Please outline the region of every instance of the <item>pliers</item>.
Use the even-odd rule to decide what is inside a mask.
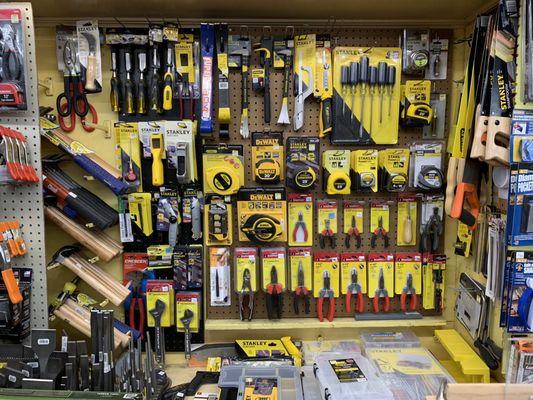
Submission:
[[[301,260],[298,266],[297,280],[298,284],[294,291],[294,310],[295,314],[299,314],[299,301],[302,297],[304,301],[305,310],[305,314],[310,314],[310,304],[309,289],[305,285],[304,273],[303,266]]]
[[[139,331],[142,339],[144,337],[145,315],[145,311],[144,302],[141,290],[143,276],[142,272],[135,272],[132,281],[132,290],[131,299],[129,305],[129,326],[133,329]]]
[[[248,296],[248,302],[247,306],[249,311],[247,319],[250,321],[252,320],[254,307],[254,293],[251,286],[251,275],[250,271],[247,267],[243,272],[242,281],[242,285],[241,289],[238,294],[239,308],[239,313],[241,321],[244,321],[244,298]]]
[[[358,276],[356,268],[351,269],[351,282],[347,289],[346,300],[346,311],[351,312],[351,295],[357,295],[356,303],[355,306],[355,310],[360,313],[362,313],[364,309],[363,297],[361,285],[358,282]]]
[[[349,229],[347,233],[346,231],[345,245],[348,249],[350,246],[350,241],[351,237],[355,237],[356,247],[360,249],[362,242],[361,235],[357,227],[355,215],[353,215],[351,220],[351,224]]]
[[[294,227],[292,235],[293,241],[296,243],[303,243],[307,242],[308,238],[308,231],[305,223],[303,219],[303,214],[300,210],[298,213],[298,219]],[[303,232],[300,235],[299,232]]]
[[[331,228],[331,221],[330,219],[326,219],[324,223],[324,230],[321,231],[319,237],[320,246],[323,250],[326,246],[326,240],[329,239],[331,249],[336,247],[336,241],[335,234]]]
[[[282,312],[283,306],[283,299],[282,295],[283,291],[283,287],[278,281],[277,270],[275,266],[273,266],[270,273],[270,284],[267,285],[266,302],[267,311],[267,315],[269,319],[273,319],[274,317],[273,311],[275,306],[276,308],[277,319],[281,319]]]
[[[329,300],[329,304],[328,313],[326,317],[328,321],[332,322],[334,318],[335,306],[335,301],[334,292],[331,288],[330,272],[326,270],[323,273],[323,288],[319,292],[319,296],[317,308],[319,322],[323,322],[324,318],[323,311],[323,307],[324,299]]]
[[[388,233],[383,227],[383,221],[382,216],[378,217],[378,226],[374,231],[372,234],[371,241],[371,247],[374,248],[376,247],[376,243],[378,236],[382,236],[383,238],[384,243],[384,247],[388,247],[389,245],[389,240]]]
[[[439,214],[439,207],[434,207],[432,215],[427,222],[424,227],[421,234],[420,247],[420,251],[423,253],[427,252],[434,253],[438,250],[440,238],[443,232],[443,224]],[[429,237],[431,240],[431,244],[432,245],[428,246],[428,241]]]
[[[416,290],[413,286],[413,279],[411,273],[407,273],[406,278],[406,286],[403,288],[401,296],[401,308],[402,312],[406,312],[407,308],[407,297],[410,296],[410,308],[409,306],[410,311],[415,311],[417,308],[417,297]]]
[[[378,282],[378,286],[376,290],[375,289],[375,294],[373,300],[373,304],[374,312],[377,313],[379,312],[379,307],[380,299],[383,298],[384,300],[384,312],[388,312],[390,308],[390,300],[387,289],[385,287],[383,270],[381,267],[379,271]]]

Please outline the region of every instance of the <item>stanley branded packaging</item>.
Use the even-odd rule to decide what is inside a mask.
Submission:
[[[417,311],[419,299],[422,292],[422,258],[420,253],[396,253],[395,266],[395,292],[397,295],[401,295],[401,308],[403,312],[408,311]]]
[[[439,142],[415,142],[410,147],[411,154],[410,169],[410,186],[419,189],[428,191],[441,189],[444,184],[444,175],[442,171],[442,161],[443,143]]]
[[[307,35],[299,35],[295,37],[294,42],[295,46],[294,57],[294,86],[295,90],[294,101],[294,107],[293,126],[295,132],[304,126],[305,117],[304,119],[305,101],[308,97],[314,94],[315,83],[314,78],[316,75],[316,34],[309,34]]]
[[[288,196],[288,225],[289,229],[288,236],[288,242],[289,246],[312,246],[313,242],[313,200],[312,195],[295,193],[290,193]]]
[[[259,132],[252,133],[252,163],[254,175],[254,180],[259,183],[279,183],[284,177],[284,152],[282,134],[281,132],[271,132],[267,133]]]
[[[185,328],[181,320],[187,310],[192,311],[193,316],[189,326],[190,332],[195,333],[199,332],[200,326],[202,305],[201,302],[201,293],[195,292],[179,292],[175,294],[176,308],[176,327],[178,332],[184,332]]]
[[[408,184],[409,160],[410,154],[409,149],[386,149],[379,151],[379,157],[378,155],[379,167],[379,181],[380,189],[385,191],[394,192],[404,191]]]
[[[207,232],[206,239],[206,245],[231,245],[233,238],[233,216],[231,199],[227,196],[221,197],[223,196],[208,195],[206,197],[204,209],[204,232]]]
[[[166,156],[168,173],[180,184],[189,183],[197,180],[198,176],[196,158],[195,134],[196,130],[196,122],[189,120],[181,121],[165,121],[164,139]]]
[[[378,192],[378,150],[373,150],[355,150],[351,151],[350,173],[351,179],[351,186],[354,191],[361,192]]]
[[[419,81],[406,81],[404,91],[404,96],[402,100],[401,115],[401,125],[407,127],[423,127],[431,124],[433,119],[433,111],[430,104],[431,90],[431,81],[427,80],[423,80]]]
[[[350,194],[351,183],[350,174],[350,150],[327,150],[322,153],[322,165],[324,169],[324,177],[323,182],[326,193],[330,195],[341,194]]]
[[[333,116],[332,102],[333,92],[333,77],[332,58],[331,39],[329,35],[317,36],[316,45],[316,64],[314,81],[315,83],[314,96],[320,99],[320,129],[319,133],[320,137],[324,137],[328,135],[332,132]]]
[[[217,145],[203,145],[203,166],[204,194],[213,193],[221,195],[228,195],[235,194],[244,183],[244,176],[243,149],[242,145],[226,145],[221,144]]]
[[[126,124],[118,122],[114,127],[117,144],[116,151],[116,166],[122,173],[123,181],[127,183],[129,192],[136,191],[142,191],[140,161],[141,163],[139,140],[139,131],[137,123],[128,123]]]
[[[336,47],[333,52],[334,68],[333,78],[334,82],[333,101],[335,118],[331,138],[331,142],[338,145],[351,144],[396,144],[398,140],[398,130],[401,72],[401,50],[397,48],[375,48]]]
[[[239,226],[239,241],[247,242],[250,241],[261,244],[271,242],[287,242],[287,206],[285,188],[281,187],[273,188],[244,188],[239,190],[237,198],[238,228]]]
[[[300,191],[306,191],[315,188],[318,180],[320,165],[319,151],[320,147],[319,137],[288,137],[286,144],[286,180],[287,186]]]

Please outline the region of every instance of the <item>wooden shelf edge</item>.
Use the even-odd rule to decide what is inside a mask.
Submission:
[[[408,327],[439,327],[446,326],[447,322],[445,318],[441,316],[435,317],[425,317],[421,319],[401,320],[372,320],[358,321],[352,318],[338,318],[331,322],[327,321],[321,322],[313,318],[288,318],[280,320],[273,320],[261,319],[249,321],[242,321],[235,319],[222,319],[218,320],[212,319],[205,320],[205,331],[212,331],[239,330],[278,330],[299,329],[322,328],[326,329],[337,328],[385,328]]]

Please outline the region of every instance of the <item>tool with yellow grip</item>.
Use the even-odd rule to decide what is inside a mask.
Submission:
[[[167,69],[164,75],[163,79],[164,83],[163,92],[163,110],[167,111],[172,110],[173,96],[173,90],[174,76],[172,54],[173,56],[172,46],[169,42],[167,49]]]
[[[152,186],[162,186],[164,182],[164,170],[162,161],[164,148],[163,141],[163,134],[152,134],[150,138],[152,157],[153,157],[152,168]]]

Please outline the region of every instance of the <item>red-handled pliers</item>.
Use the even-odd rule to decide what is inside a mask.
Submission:
[[[348,287],[346,297],[346,308],[347,312],[351,312],[351,298],[352,294],[357,296],[355,307],[355,310],[360,313],[362,313],[364,309],[363,297],[361,285],[358,282],[358,276],[356,268],[351,269],[351,283]]]
[[[415,311],[417,308],[417,300],[416,290],[413,286],[413,281],[411,273],[407,273],[406,280],[406,286],[403,288],[401,296],[401,308],[402,312],[406,312],[407,308],[407,297],[410,296],[410,311]]]
[[[323,288],[319,292],[319,296],[317,309],[318,313],[318,318],[321,323],[324,319],[323,310],[323,305],[324,299],[329,300],[329,304],[328,313],[326,317],[328,321],[332,322],[334,318],[335,306],[335,301],[334,292],[331,288],[330,274],[329,271],[323,271]]]
[[[375,291],[375,295],[373,299],[373,304],[374,312],[377,313],[379,312],[379,307],[380,299],[383,298],[384,300],[384,312],[388,312],[390,308],[390,300],[387,289],[385,287],[383,270],[381,267],[379,271],[378,283],[378,287]]]
[[[136,288],[133,288],[132,295],[129,310],[129,325],[131,328],[140,332],[142,339],[144,336],[145,312],[143,298]],[[136,318],[136,313],[139,316]],[[136,325],[136,319],[138,322]],[[135,311],[138,310],[138,313]]]

